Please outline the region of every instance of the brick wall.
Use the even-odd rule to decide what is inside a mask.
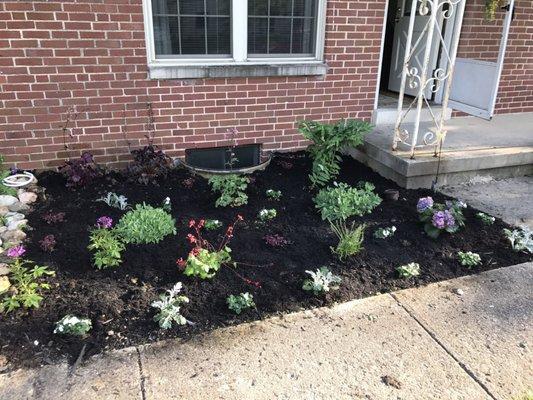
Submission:
[[[515,0],[515,18],[511,26],[506,56],[502,73],[496,107],[496,113],[525,112],[533,112],[533,0]],[[485,0],[467,0],[458,56],[462,57],[488,61],[496,61],[498,56],[504,16],[504,11],[499,11],[494,22],[489,22],[484,18]]]
[[[330,70],[326,77],[285,77],[156,81],[147,79],[145,46],[141,0],[65,0],[52,2],[32,1],[3,1],[0,5],[0,65],[1,72],[0,151],[9,160],[27,168],[50,168],[85,149],[91,151],[99,162],[114,164],[130,159],[123,132],[125,126],[127,137],[134,147],[142,145],[147,129],[147,102],[152,104],[155,120],[156,140],[170,155],[180,156],[185,148],[227,145],[226,130],[232,126],[240,129],[239,143],[263,143],[268,150],[285,150],[303,148],[306,144],[296,130],[297,121],[304,119],[333,120],[347,117],[369,119],[374,102],[385,0],[373,1],[328,0],[326,49],[325,54]],[[72,134],[64,138],[61,127],[70,106],[75,109]],[[64,141],[70,149],[65,150]]]

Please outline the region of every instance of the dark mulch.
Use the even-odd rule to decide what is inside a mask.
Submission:
[[[29,217],[31,228],[28,243],[28,258],[51,266],[58,274],[40,309],[0,316],[0,353],[8,357],[12,366],[32,366],[53,361],[65,356],[74,360],[86,342],[88,355],[111,349],[175,337],[186,337],[215,328],[262,318],[269,315],[320,306],[442,280],[528,261],[530,256],[512,251],[502,234],[505,224],[499,220],[488,228],[474,217],[476,210],[466,209],[467,227],[456,235],[444,234],[436,241],[426,237],[419,223],[415,207],[418,198],[432,194],[426,190],[400,190],[400,201],[384,202],[372,214],[360,219],[368,224],[363,253],[340,263],[329,250],[337,242],[326,222],[322,221],[313,204],[308,177],[310,162],[304,153],[277,155],[268,170],[254,174],[255,182],[249,186],[249,203],[246,207],[217,209],[214,205],[216,198],[203,178],[196,177],[192,188],[186,189],[181,182],[190,176],[185,170],[176,170],[157,187],[130,183],[120,174],[112,174],[78,191],[65,189],[63,178],[58,173],[47,172],[39,175],[39,182],[46,188],[47,200],[40,203]],[[167,195],[172,199],[173,214],[177,221],[178,233],[157,245],[128,246],[122,266],[114,270],[95,270],[87,250],[88,230],[99,216],[108,215],[117,220],[124,213],[94,200],[111,191],[127,196],[131,204],[143,202],[158,206]],[[222,269],[214,279],[205,281],[184,276],[177,268],[176,259],[187,255],[190,248],[185,238],[189,231],[187,222],[192,218],[217,218],[227,224],[234,220],[237,212],[245,216],[245,222],[237,227],[231,246],[235,260],[257,266],[241,266],[239,273],[262,284],[260,289],[247,285],[228,268]],[[153,321],[154,310],[150,305],[164,289],[169,289],[176,281],[182,281],[191,303],[183,308],[184,316],[196,324],[163,331]],[[326,265],[343,278],[341,289],[322,297],[316,297],[300,289],[307,270]],[[52,334],[54,323],[68,313],[91,318],[94,326],[90,336],[83,340],[66,339]],[[339,180],[354,184],[361,180],[373,182],[378,193],[398,186],[351,159],[345,159]],[[258,309],[236,317],[226,308],[226,296],[246,291],[253,293]],[[484,264],[471,270],[459,265],[456,256],[458,250],[479,252]],[[408,262],[419,262],[422,268],[422,275],[414,279],[398,279],[394,268]],[[258,211],[264,207],[278,209],[278,218],[264,225],[254,222]],[[396,236],[387,240],[375,240],[372,236],[374,229],[394,224],[398,229]],[[58,242],[57,250],[51,254],[43,253],[37,242],[48,234],[54,234]],[[285,247],[273,249],[262,238],[269,233],[282,235],[293,243]],[[66,223],[47,225],[40,217],[49,210],[66,213]],[[270,188],[283,191],[281,202],[268,201],[264,193]],[[214,239],[222,233],[222,229],[207,235]],[[283,161],[292,163],[292,169],[284,169]],[[434,195],[435,200],[444,201],[444,196]]]

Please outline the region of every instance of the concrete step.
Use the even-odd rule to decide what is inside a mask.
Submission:
[[[377,126],[386,125],[392,125],[396,123],[397,117],[397,108],[386,107],[374,110],[372,117],[372,123]],[[430,112],[428,108],[423,108],[421,114],[421,121],[429,122],[433,120]],[[411,110],[405,117],[404,121],[407,123],[414,123],[416,114],[415,110]],[[441,108],[435,108],[434,112],[437,119],[440,118]],[[447,109],[445,116],[446,120],[450,119],[452,111],[451,109]]]

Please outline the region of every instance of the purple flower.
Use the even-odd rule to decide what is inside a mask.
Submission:
[[[454,227],[455,225],[455,219],[453,215],[449,210],[445,210],[444,213],[444,218],[446,226],[447,227]]]
[[[9,249],[6,254],[7,254],[8,257],[16,258],[20,257],[26,252],[25,248],[21,245],[19,245]]]
[[[105,216],[103,216],[97,219],[97,224],[96,224],[98,228],[103,228],[108,229],[112,227],[113,222],[112,218]]]
[[[439,229],[444,229],[446,226],[446,221],[445,212],[443,211],[437,211],[439,212],[435,212],[432,218],[432,225]]]
[[[421,198],[418,200],[417,207],[418,212],[423,212],[432,207],[433,207],[434,202],[432,198],[428,196],[428,197]]]

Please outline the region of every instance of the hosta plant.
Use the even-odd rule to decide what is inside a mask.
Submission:
[[[504,234],[509,241],[513,250],[518,251],[523,251],[533,253],[533,231],[527,227],[521,227],[523,228],[511,230],[504,228]]]
[[[459,251],[457,255],[460,262],[462,266],[467,266],[465,267],[471,268],[481,264],[481,258],[479,254],[471,252],[472,251],[464,252]]]
[[[364,121],[352,120],[342,120],[334,124],[325,124],[313,121],[305,121],[301,123],[299,127],[300,131],[304,137],[313,143],[307,148],[313,160],[312,171],[309,177],[314,187],[320,187],[325,185],[339,175],[341,157],[339,153],[343,148],[350,147],[356,147],[363,143],[364,136],[372,130],[372,125]]]
[[[76,336],[84,336],[90,331],[92,327],[92,323],[90,319],[86,318],[80,318],[76,316],[72,315],[66,315],[60,320],[56,324],[54,331],[55,334],[69,335]]]
[[[96,200],[99,202],[103,202],[107,204],[108,206],[122,210],[126,210],[127,209],[129,205],[125,196],[121,195],[117,195],[116,193],[112,192],[108,192],[106,195]]]
[[[220,196],[215,202],[216,207],[228,207],[226,206],[237,207],[247,204],[248,200],[248,196],[246,193],[247,186],[250,181],[248,177],[232,174],[228,175],[216,175],[211,177],[208,182],[214,192],[218,192]]]
[[[242,311],[255,307],[255,303],[254,302],[253,297],[250,293],[246,292],[247,293],[242,293],[238,295],[230,295],[226,300],[229,309],[237,314],[241,314]]]
[[[144,204],[136,205],[134,209],[127,212],[120,220],[115,229],[121,236],[125,243],[141,244],[158,243],[166,237],[170,235],[176,235],[175,221],[170,214],[161,208],[155,208],[149,205]]]
[[[273,200],[278,201],[280,200],[282,196],[282,192],[278,190],[268,189],[266,192],[266,194],[267,198]]]
[[[302,288],[303,290],[312,292],[316,295],[322,294],[330,291],[331,290],[337,290],[342,279],[338,276],[334,275],[327,267],[322,267],[314,271],[304,271],[312,277],[304,281]]]
[[[273,219],[277,216],[277,212],[276,209],[263,209],[259,211],[258,215],[258,219],[263,222]]]
[[[424,224],[424,229],[427,235],[435,240],[442,232],[455,233],[465,226],[465,218],[462,211],[467,205],[459,201],[448,201],[444,204],[439,203],[435,203],[431,197],[426,197],[424,198],[420,198],[417,204],[417,209],[420,221]]]
[[[412,262],[411,263],[397,267],[396,269],[400,278],[408,278],[415,277],[420,275],[420,266],[418,263]]]
[[[477,218],[485,225],[491,225],[495,223],[496,218],[487,214],[482,212],[478,212],[476,215],[476,219]]]
[[[366,226],[362,224],[356,227],[353,223],[350,227],[344,222],[340,222],[336,223],[332,223],[331,227],[333,231],[337,236],[339,240],[337,247],[331,250],[342,260],[347,257],[352,256],[358,253],[363,249],[362,244],[364,240],[364,233]]]
[[[395,226],[390,226],[392,227],[378,228],[374,233],[374,237],[378,239],[386,239],[390,237],[394,236],[395,233],[397,229]]]
[[[160,311],[154,316],[154,321],[157,322],[162,329],[170,329],[174,323],[180,325],[184,325],[188,323],[187,319],[181,314],[181,307],[183,304],[190,303],[188,297],[179,294],[182,289],[182,283],[178,282],[169,290],[167,290],[165,294],[161,294],[159,300],[153,302],[151,305]]]

